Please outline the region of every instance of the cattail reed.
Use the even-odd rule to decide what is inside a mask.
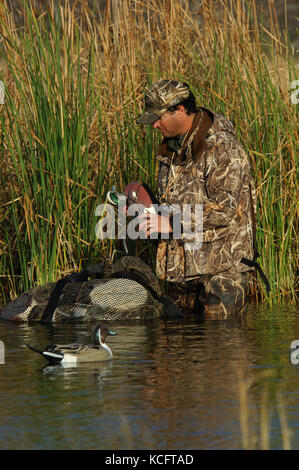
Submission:
[[[249,155],[256,181],[258,201],[257,239],[261,255],[259,260],[270,281],[272,294],[268,298],[258,276],[252,291],[253,297],[271,302],[296,301],[295,285],[298,212],[297,200],[298,106],[291,101],[290,86],[297,78],[297,70],[292,51],[279,31],[273,5],[269,16],[261,15],[254,1],[244,2],[199,2],[198,11],[191,11],[187,3],[176,0],[120,1],[107,2],[104,11],[91,10],[85,1],[72,3],[67,0],[63,2],[44,1],[44,11],[28,2],[21,3],[22,21],[17,22],[5,1],[1,7],[0,78],[5,85],[5,102],[0,108],[1,199],[0,204],[0,269],[2,302],[7,301],[32,286],[54,280],[64,274],[103,257],[110,261],[120,248],[117,241],[98,241],[95,236],[95,209],[114,183],[119,191],[130,181],[144,181],[155,189],[156,162],[153,157],[160,138],[150,129],[138,127],[134,120],[142,112],[144,88],[159,78],[174,77],[188,82],[200,105],[225,115],[235,123],[239,138]],[[134,245],[136,255],[142,252],[152,259],[152,248],[147,241]]]

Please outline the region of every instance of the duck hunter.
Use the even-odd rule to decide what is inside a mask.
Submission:
[[[236,136],[236,132],[231,122],[223,116],[204,108],[197,106],[195,98],[188,85],[179,81],[169,79],[156,81],[145,93],[145,111],[136,122],[142,125],[151,125],[163,135],[163,140],[155,155],[159,163],[158,178],[158,199],[160,204],[184,206],[189,203],[193,208],[197,204],[202,205],[202,239],[201,248],[191,251],[185,237],[184,221],[182,221],[182,234],[179,240],[172,236],[173,230],[171,217],[146,213],[140,216],[140,229],[145,231],[148,238],[154,233],[169,234],[168,239],[159,236],[156,263],[156,274],[160,279],[169,281],[169,295],[184,309],[208,313],[227,314],[241,311],[246,304],[249,286],[255,267],[260,269],[255,260],[258,255],[255,244],[256,210],[256,195],[254,182],[247,155]],[[196,221],[194,211],[191,211],[191,230],[194,231]]]

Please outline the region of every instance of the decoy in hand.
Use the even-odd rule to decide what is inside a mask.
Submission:
[[[113,355],[111,349],[105,342],[106,337],[109,335],[116,335],[117,333],[110,330],[105,326],[101,325],[97,325],[93,334],[93,340],[94,344],[86,344],[72,343],[64,345],[48,345],[45,350],[40,350],[28,344],[27,343],[28,348],[42,355],[52,364],[73,364],[75,365],[79,362],[91,362],[106,361],[112,359]]]

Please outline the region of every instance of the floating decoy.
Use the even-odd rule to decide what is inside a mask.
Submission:
[[[86,362],[95,362],[111,360],[113,356],[112,351],[109,346],[105,342],[107,335],[116,335],[117,333],[110,330],[105,326],[101,325],[97,325],[93,334],[93,344],[86,344],[72,343],[64,345],[48,345],[45,350],[41,350],[28,344],[27,343],[28,348],[40,354],[48,360],[52,364],[74,364]]]

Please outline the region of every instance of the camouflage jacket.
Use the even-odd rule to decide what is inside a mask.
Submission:
[[[186,222],[182,221],[182,233],[180,239],[159,240],[157,253],[156,274],[161,279],[176,282],[182,282],[203,275],[211,275],[225,271],[234,267],[239,273],[253,269],[240,262],[242,257],[252,260],[254,253],[256,199],[254,183],[246,153],[238,141],[232,124],[224,117],[200,108],[194,118],[192,127],[185,137],[181,146],[176,152],[171,149],[165,138],[158,150],[157,157],[159,161],[158,186],[160,203],[183,205],[190,204],[192,210],[191,227],[185,227]],[[196,220],[195,204],[202,204],[203,223],[202,242],[200,249],[189,249],[190,231],[194,232]]]

